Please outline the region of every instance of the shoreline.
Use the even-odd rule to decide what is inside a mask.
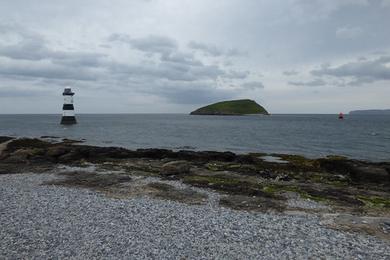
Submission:
[[[201,151],[175,151],[163,149],[146,149],[130,150],[118,147],[104,147],[84,145],[79,141],[66,139],[61,142],[51,142],[41,139],[0,137],[0,177],[29,172],[38,174],[54,172],[59,178],[43,184],[58,187],[67,187],[92,190],[113,198],[135,198],[142,196],[193,205],[204,205],[209,200],[211,192],[217,196],[213,203],[219,207],[248,212],[280,214],[313,214],[323,218],[338,229],[365,233],[390,241],[390,162],[372,162],[349,159],[344,157],[332,156],[325,158],[310,159],[297,155],[267,154],[256,153],[246,154],[236,154],[229,152]]]
[[[280,152],[272,151],[268,152],[255,149],[243,150],[227,149],[209,148],[203,149],[187,145],[171,147],[164,146],[160,147],[147,146],[142,147],[142,146],[129,147],[125,145],[113,144],[112,141],[104,141],[101,143],[90,142],[84,138],[78,138],[74,139],[65,137],[47,135],[39,136],[29,136],[7,135],[0,135],[0,145],[3,138],[11,140],[12,139],[35,139],[54,144],[59,144],[63,143],[72,144],[80,144],[87,147],[118,148],[134,152],[143,150],[158,151],[164,151],[176,153],[186,152],[199,153],[208,153],[208,152],[217,154],[230,153],[238,156],[257,155],[268,157],[299,157],[303,159],[313,160],[324,159],[332,159],[336,158],[359,162],[377,164],[390,163],[390,157],[387,159],[376,159],[376,160],[365,158],[356,157],[340,154],[329,154],[317,155],[301,153],[287,152]]]

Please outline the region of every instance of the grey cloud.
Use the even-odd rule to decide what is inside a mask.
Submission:
[[[129,65],[117,65],[113,64],[113,70],[117,72],[126,73],[133,75],[139,75],[150,76],[154,78],[168,79],[174,81],[188,81],[211,80],[215,80],[219,77],[223,77],[223,76],[235,78],[242,76],[237,73],[237,75],[230,75],[217,66],[213,65],[204,65],[201,61],[196,59],[193,54],[180,51],[176,41],[168,37],[160,36],[151,36],[140,38],[133,38],[127,35],[121,34],[122,35],[114,34],[109,37],[109,41],[120,41],[128,44],[133,48],[143,52],[159,54],[159,59],[156,63],[142,64],[137,66]]]
[[[381,50],[378,50],[371,52],[371,54],[376,55],[385,55],[389,54],[385,51]]]
[[[45,58],[45,53],[48,51],[45,46],[44,47],[45,42],[42,36],[36,33],[30,32],[23,28],[19,26],[13,25],[8,25],[0,24],[0,32],[3,37],[3,43],[10,36],[19,40],[18,41],[10,44],[0,44],[0,56],[7,57],[13,59],[38,60]]]
[[[300,73],[294,70],[289,70],[291,71],[285,71],[284,70],[283,75],[288,76],[292,76],[297,75]]]
[[[0,87],[0,98],[11,98],[18,97],[16,98],[24,97],[22,98],[29,97],[39,97],[46,96],[52,94],[50,90],[30,89],[22,89],[14,87],[15,88],[9,87]]]
[[[163,97],[169,101],[173,103],[180,104],[206,104],[211,102],[215,102],[219,100],[229,99],[237,95],[237,92],[233,90],[215,88],[214,84],[212,82],[205,81],[201,82],[187,82],[183,83],[175,82],[163,82],[157,85],[154,89],[144,90],[145,92],[158,95]]]
[[[13,34],[19,38],[19,42],[7,45],[0,44],[0,56],[15,60],[25,60],[32,61],[49,60],[55,64],[61,64],[76,67],[85,67],[83,66],[97,67],[100,65],[101,61],[106,55],[98,53],[86,52],[53,51],[47,47],[47,43],[43,37],[36,33],[27,31],[24,29],[17,26],[2,26],[0,29],[1,32],[7,34]]]
[[[201,89],[188,89],[190,90],[175,89],[170,91],[166,91],[162,93],[168,100],[177,104],[206,104],[220,100],[229,99],[233,97],[236,93],[209,88],[203,88]]]
[[[328,84],[322,79],[315,79],[311,81],[302,82],[304,81],[292,81],[288,82],[288,84],[296,86],[306,86],[313,87],[324,86]]]
[[[232,79],[245,79],[250,75],[250,71],[242,71],[230,70],[225,74],[225,78]]]
[[[0,46],[0,56],[7,57],[13,59],[34,60],[39,60],[43,59],[47,56],[46,54],[48,50],[44,48],[44,47],[41,43],[41,42],[27,41],[29,42],[25,42],[10,46]]]
[[[0,44],[0,57],[4,57],[0,61],[0,74],[9,78],[17,78],[20,80],[26,80],[29,78],[66,79],[83,80],[97,80],[98,74],[87,67],[91,66],[98,66],[99,61],[104,55],[93,53],[75,52],[53,51],[46,47],[46,43],[43,37],[38,34],[24,30],[24,29],[16,26],[10,27],[3,26],[0,30],[5,34],[9,33],[18,36],[19,41],[5,46]]]
[[[291,14],[292,18],[298,21],[313,21],[325,19],[329,18],[333,14],[343,8],[364,7],[370,5],[369,0],[318,0],[314,1],[300,0],[291,1]]]
[[[124,34],[113,34],[107,39],[110,41],[115,42],[120,42],[128,44],[133,48],[140,51],[148,53],[157,53],[167,55],[178,49],[178,45],[175,40],[168,37],[155,35],[150,35],[146,37],[138,38],[132,38],[131,36]]]
[[[214,80],[225,75],[225,72],[216,66],[208,65],[189,65],[185,63],[169,62],[163,62],[142,64],[134,65],[113,62],[107,65],[107,69],[114,74],[121,75],[123,78],[140,77],[152,79],[167,79],[173,81],[189,81],[210,80]]]
[[[20,33],[22,39],[20,43],[10,46],[0,46],[0,56],[18,60],[23,60],[36,61],[36,63],[2,63],[0,74],[11,76],[39,78],[59,79],[90,80],[94,81],[98,78],[111,78],[107,73],[108,71],[121,76],[117,79],[125,79],[131,77],[155,79],[166,79],[174,81],[186,81],[215,80],[226,73],[217,66],[209,65],[205,65],[198,60],[196,60],[192,54],[180,52],[174,40],[167,37],[157,36],[150,36],[143,38],[134,39],[130,38],[125,35],[111,35],[110,39],[125,41],[131,44],[131,46],[139,50],[147,52],[155,52],[161,54],[160,60],[156,63],[148,63],[135,65],[123,64],[114,61],[102,60],[107,56],[97,53],[53,51],[47,48],[44,40],[40,37],[25,37]],[[242,77],[238,75],[230,75],[230,77]],[[47,59],[50,63],[40,62]],[[89,67],[96,68],[96,70],[89,69]]]
[[[134,64],[120,62],[104,54],[91,52],[75,51],[52,50],[49,43],[40,35],[18,29],[12,31],[19,36],[19,42],[5,46],[0,44],[0,56],[8,59],[0,58],[0,75],[15,80],[38,80],[43,84],[63,85],[68,83],[89,88],[99,88],[104,89],[104,85],[113,86],[119,89],[131,89],[138,92],[144,92],[163,97],[171,102],[182,104],[200,104],[230,98],[238,94],[243,88],[248,90],[263,88],[262,82],[248,82],[241,84],[239,89],[216,89],[217,80],[242,80],[247,78],[250,73],[249,71],[231,69],[226,71],[217,65],[207,65],[195,57],[193,53],[181,51],[175,40],[165,36],[150,36],[138,38],[133,38],[124,34],[114,34],[109,37],[109,41],[118,41],[128,44],[133,49],[152,55],[157,54],[157,59],[151,59]],[[223,55],[237,55],[239,51],[231,50],[224,50]],[[23,93],[15,92],[15,96]],[[11,96],[13,92],[8,91]]]
[[[203,66],[203,63],[200,61],[195,59],[193,55],[188,53],[185,53],[178,51],[167,54],[163,54],[161,57],[161,60],[165,62],[169,62],[176,63],[184,64],[194,66]]]
[[[75,52],[52,51],[47,48],[42,42],[38,42],[26,41],[28,42],[23,42],[16,45],[8,46],[0,46],[0,56],[18,60],[24,60],[37,61],[46,59],[58,64],[63,64],[75,66],[86,66],[97,67],[100,63],[101,59],[105,57],[105,55],[97,53]]]
[[[363,32],[362,28],[358,27],[355,27],[345,26],[343,27],[337,28],[336,32],[336,36],[341,39],[353,39],[363,34]]]
[[[159,59],[155,62],[140,64],[136,66],[123,64],[112,64],[114,72],[119,72],[124,76],[126,75],[152,77],[155,79],[167,79],[173,81],[187,81],[217,80],[218,78],[235,79],[244,79],[249,75],[249,71],[234,71],[236,70],[225,71],[216,65],[206,65],[202,62],[194,57],[193,53],[182,52],[176,43],[176,41],[167,37],[161,37],[149,36],[144,38],[134,39],[127,35],[120,35],[114,34],[109,37],[109,41],[119,41],[127,43],[132,47],[134,47],[133,41],[147,43],[145,47],[138,47],[135,49],[150,53],[155,53],[159,54]]]
[[[190,43],[189,41],[188,47],[195,50],[200,50],[206,54],[213,56],[222,56],[223,54],[223,52],[214,45],[209,45],[197,42],[191,41]]]
[[[238,50],[239,49],[232,48],[225,50],[214,45],[192,41],[187,44],[189,48],[194,50],[198,50],[202,52],[206,55],[212,56],[214,57],[225,56],[229,57],[234,56],[239,56],[243,54],[243,53]]]
[[[74,80],[84,80],[93,81],[98,79],[98,73],[91,70],[81,68],[71,67],[58,66],[51,64],[40,64],[36,63],[32,64],[28,63],[29,64],[0,64],[0,75],[16,77],[44,78],[53,79],[60,79],[67,80],[71,79]]]
[[[259,89],[263,89],[264,87],[263,83],[258,81],[254,81],[252,82],[247,82],[242,84],[241,86],[245,89],[252,90]]]
[[[100,66],[104,65],[105,61],[104,60],[107,56],[107,55],[99,53],[87,52],[60,52],[56,51],[58,52],[51,52],[48,58],[52,60],[53,63],[59,64],[76,67],[100,67]]]
[[[311,71],[311,74],[317,76],[329,76],[337,78],[346,80],[351,79],[354,84],[361,84],[369,82],[373,82],[381,80],[390,80],[390,68],[387,63],[390,63],[390,56],[383,56],[373,60],[367,60],[351,62],[339,66],[333,67],[323,67],[319,69]]]
[[[3,84],[0,88],[0,98],[15,98],[13,97],[19,98],[40,97],[44,97],[49,96],[53,94],[53,89],[51,88],[34,88],[34,89],[27,87],[22,87],[16,86],[18,85],[13,82],[9,82],[11,83],[3,83]]]
[[[384,7],[386,8],[390,7],[390,0],[382,0],[381,4],[383,8]]]

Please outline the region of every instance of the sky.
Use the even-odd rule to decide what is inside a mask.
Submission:
[[[76,113],[188,113],[201,106],[224,100],[248,98],[255,100],[272,113],[336,113],[359,109],[390,109],[390,0],[152,0],[38,0],[0,0],[0,113],[61,113],[63,100],[62,91],[65,86],[70,86],[76,94],[74,98]]]

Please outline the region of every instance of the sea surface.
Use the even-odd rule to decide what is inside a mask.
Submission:
[[[64,126],[59,124],[61,115],[0,115],[0,135],[32,137],[52,136],[75,139],[85,139],[87,144],[107,146],[120,146],[132,149],[141,148],[165,148],[170,149],[232,151],[238,153],[257,152],[299,154],[309,157],[323,157],[329,155],[343,155],[351,158],[375,161],[390,161],[390,117],[385,115],[347,115],[344,120],[339,120],[336,115],[285,115],[279,114],[268,116],[193,116],[182,114],[82,114],[77,115],[78,125]]]

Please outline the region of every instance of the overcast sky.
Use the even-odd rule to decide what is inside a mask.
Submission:
[[[265,106],[272,113],[328,113],[347,112],[355,109],[390,108],[390,0],[163,0],[29,0],[1,0],[0,8],[0,113],[61,113],[63,87],[70,86],[75,92],[75,113],[187,113],[200,106],[227,99],[250,98]]]

